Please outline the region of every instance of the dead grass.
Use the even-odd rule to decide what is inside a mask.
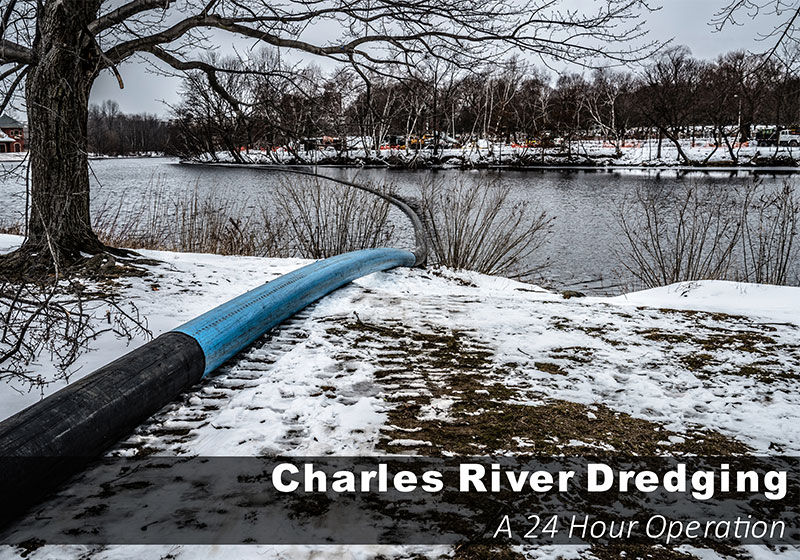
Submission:
[[[592,546],[592,555],[599,560],[688,560],[697,558],[696,556],[670,548],[659,546],[650,546],[637,544],[621,543],[612,543],[604,545],[596,545]]]
[[[537,369],[546,373],[561,375],[565,375],[568,373],[558,365],[550,362],[535,362],[534,365]]]
[[[137,197],[122,197],[114,206],[107,202],[94,212],[93,227],[102,241],[108,246],[172,251],[272,257],[289,256],[284,219],[272,215],[270,201],[264,197],[254,200],[246,200],[219,192],[203,193],[197,185],[183,192],[174,193],[156,182],[144,193]]]
[[[748,447],[717,432],[698,427],[681,434],[668,430],[661,424],[633,417],[600,404],[588,405],[553,399],[541,400],[541,395],[531,394],[508,384],[507,379],[516,365],[494,363],[492,350],[469,333],[436,329],[421,331],[393,323],[380,325],[358,321],[344,323],[343,330],[353,332],[356,346],[381,347],[383,351],[375,376],[389,396],[387,400],[394,405],[378,447],[390,453],[481,455],[508,452],[519,455],[614,455],[625,454],[647,456],[678,454],[725,455],[748,453]],[[556,363],[542,361],[534,363],[537,370],[553,375],[565,375],[566,371]],[[591,349],[576,348],[557,349],[559,355],[574,355],[581,360],[590,360]],[[443,417],[430,418],[432,403],[445,401],[452,403]],[[427,443],[411,446],[396,442],[410,438]],[[341,327],[331,326],[329,333],[341,333]],[[404,391],[396,396],[391,396],[394,391]]]
[[[452,558],[455,560],[524,560],[525,556],[523,554],[514,551],[507,547],[481,544],[472,544],[456,547]]]

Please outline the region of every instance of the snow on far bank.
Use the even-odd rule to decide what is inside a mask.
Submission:
[[[27,156],[27,152],[8,152],[0,154],[0,163],[7,162],[16,162],[16,163],[24,161]]]
[[[687,165],[674,145],[665,141],[659,150],[657,140],[626,142],[618,152],[611,143],[594,140],[574,141],[568,150],[566,146],[543,148],[514,144],[495,143],[484,140],[457,148],[441,147],[435,156],[431,147],[418,150],[392,146],[383,146],[378,150],[365,150],[360,143],[348,150],[338,151],[331,146],[308,150],[302,147],[241,150],[239,157],[242,162],[269,165],[360,165],[367,164],[417,168],[431,164],[442,165],[446,167],[519,166],[567,166],[571,165],[619,167],[679,167]],[[726,147],[715,147],[711,139],[681,140],[681,148],[693,166],[795,166],[800,157],[800,148],[787,146],[777,147],[758,146],[755,142],[736,144],[733,150],[735,159]],[[220,151],[212,155],[200,156],[199,161],[231,163],[236,161],[228,151]]]

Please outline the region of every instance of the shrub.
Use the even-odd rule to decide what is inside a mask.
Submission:
[[[678,282],[707,279],[724,279],[785,285],[791,278],[792,267],[796,260],[796,243],[800,206],[793,184],[788,182],[776,190],[766,188],[759,180],[738,191],[718,188],[699,188],[694,184],[668,191],[639,188],[619,206],[617,217],[622,233],[622,241],[616,252],[622,266],[646,287],[655,287]]]
[[[421,188],[421,208],[429,231],[432,256],[436,264],[458,269],[466,269],[492,275],[501,275],[516,278],[528,278],[548,264],[546,259],[535,265],[535,254],[548,242],[553,219],[527,202],[516,202],[511,199],[511,187],[488,181],[482,184],[468,183],[462,180],[445,186],[443,182],[430,182]]]
[[[390,204],[386,200],[353,187],[332,183],[309,177],[293,177],[282,182],[274,194],[275,208],[285,220],[291,235],[293,252],[305,258],[320,259],[355,250],[387,246],[394,230],[388,222]]]

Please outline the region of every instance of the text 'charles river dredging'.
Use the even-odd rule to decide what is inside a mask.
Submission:
[[[456,468],[457,481],[454,485],[447,481],[447,489],[451,491],[484,493],[489,492],[567,492],[578,486],[590,492],[638,492],[649,493],[661,490],[672,493],[690,493],[697,500],[708,500],[720,493],[735,493],[761,494],[769,500],[781,500],[787,495],[787,472],[782,470],[757,471],[753,470],[732,470],[727,463],[712,470],[688,471],[685,463],[678,463],[671,469],[661,472],[649,470],[620,470],[603,463],[587,463],[585,472],[579,477],[573,469],[554,472],[544,470],[508,470],[497,464],[487,466],[476,463],[462,463]],[[360,493],[397,491],[403,493],[418,491],[437,493],[445,489],[447,478],[444,471],[428,470],[420,473],[404,470],[389,473],[388,464],[380,464],[367,470],[339,470],[331,472],[316,468],[313,463],[302,464],[280,463],[273,468],[271,478],[273,486],[280,493],[300,492]]]

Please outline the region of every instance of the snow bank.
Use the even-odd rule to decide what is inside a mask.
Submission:
[[[573,142],[569,149],[564,146],[545,149],[514,144],[492,143],[485,140],[458,148],[440,148],[435,155],[431,148],[416,150],[385,146],[378,150],[359,147],[338,151],[331,147],[313,150],[279,148],[242,150],[239,155],[243,162],[266,165],[333,165],[360,166],[364,165],[409,168],[436,166],[459,168],[562,166],[680,167],[686,165],[675,146],[667,141],[663,142],[660,151],[656,140],[629,142],[618,151],[609,143],[591,140]],[[706,140],[681,142],[681,148],[693,166],[796,166],[800,156],[800,147],[760,147],[753,143],[736,144],[733,151],[735,160],[726,147],[714,147],[713,142]],[[221,151],[200,157],[197,161],[231,163],[237,162],[229,152]]]
[[[663,287],[655,288],[600,300],[619,305],[645,306],[659,308],[704,311],[749,316],[779,322],[797,323],[800,319],[800,288],[794,287],[722,281],[695,281],[678,283]]]

